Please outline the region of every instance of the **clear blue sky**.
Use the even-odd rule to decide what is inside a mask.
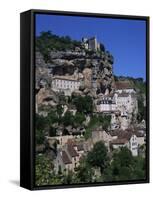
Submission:
[[[119,19],[103,18],[82,17],[76,16],[63,16],[40,14],[36,14],[36,35],[40,35],[40,32],[49,30],[56,34],[60,36],[64,36],[69,35],[72,39],[81,40],[82,37],[89,37],[96,36],[99,42],[104,43],[106,50],[110,51],[114,58],[114,63],[113,68],[114,74],[119,75],[137,77],[141,77],[145,79],[146,75],[146,22],[142,20]]]

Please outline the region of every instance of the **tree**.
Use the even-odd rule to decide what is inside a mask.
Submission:
[[[43,144],[45,136],[44,138],[44,134],[42,130],[40,130],[36,129],[36,135],[35,136],[36,140],[36,144],[39,144],[37,145],[42,144]]]
[[[62,174],[61,180],[62,178],[62,184],[72,184],[73,182],[74,173],[72,171],[68,171],[68,173],[66,174]]]
[[[61,104],[59,104],[56,106],[56,110],[59,118],[62,114],[64,109],[63,108]]]
[[[66,126],[73,125],[74,118],[71,112],[67,111],[63,117],[62,120],[63,125]]]
[[[103,174],[104,178],[104,181],[118,181],[125,180],[123,181],[132,180],[144,179],[145,177],[145,169],[144,158],[140,157],[133,157],[130,150],[125,147],[122,147],[119,151],[114,153],[112,159],[112,161],[109,166],[105,169]]]
[[[43,155],[37,155],[36,157],[35,170],[36,174],[35,181],[37,186],[42,185],[40,186],[45,185],[49,185],[50,183],[51,177],[52,179],[51,171],[53,168],[53,166],[51,162],[48,158]]]
[[[98,119],[104,130],[108,130],[109,127],[111,122],[111,116],[99,116],[99,118]]]
[[[41,131],[45,131],[44,130],[46,126],[47,122],[46,118],[37,114],[36,113],[35,123],[36,121],[35,125],[37,130]]]
[[[42,116],[36,114],[36,118],[35,123],[36,121],[35,126],[35,131],[36,129],[35,133],[36,132],[35,136],[36,140],[36,144],[42,144],[44,141],[44,134],[46,129],[47,123],[46,118]]]
[[[43,56],[46,62],[49,62],[50,60],[50,55],[49,55],[52,50],[56,50],[61,51],[69,49],[74,49],[75,45],[79,46],[82,44],[78,41],[73,40],[68,36],[63,36],[61,37],[54,34],[50,31],[45,31],[47,32],[41,32],[41,34],[40,35],[36,37],[36,50],[40,52]]]
[[[76,169],[75,182],[78,183],[88,183],[93,182],[94,171],[89,163],[87,162],[85,158],[81,160],[80,163],[80,164]]]
[[[74,125],[79,126],[83,125],[82,124],[85,120],[85,115],[82,113],[77,112],[74,117]]]
[[[94,167],[99,167],[100,169],[102,175],[104,169],[107,167],[108,161],[109,159],[107,153],[108,155],[107,149],[105,145],[102,141],[98,141],[100,142],[97,142],[94,146],[92,151],[88,153],[87,157],[87,161],[90,165]]]
[[[88,113],[92,113],[93,111],[93,102],[92,97],[88,96],[83,97],[81,96],[76,96],[78,97],[74,97],[72,100],[72,103],[75,105],[78,112],[88,114]]]
[[[53,110],[48,114],[47,119],[47,123],[49,126],[49,127],[53,124],[58,122],[58,117],[56,111]]]
[[[138,117],[137,115],[138,122],[140,122],[144,119],[146,119],[146,112],[145,114],[146,107],[144,105],[143,100],[144,102],[143,97],[140,96],[138,99]]]

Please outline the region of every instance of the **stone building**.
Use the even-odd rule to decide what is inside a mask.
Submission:
[[[109,95],[105,95],[100,98],[101,99],[97,101],[97,110],[98,112],[102,112],[107,113],[107,112],[109,113],[113,112],[117,112],[117,105],[116,103],[114,94],[107,94]]]
[[[111,140],[112,142],[112,137],[109,133],[109,132],[104,131],[102,128],[97,128],[93,130],[92,133],[92,139],[93,145],[98,142],[101,141],[103,141],[105,145],[108,149],[109,151],[109,144]]]
[[[127,147],[131,152],[133,156],[138,156],[138,142],[136,134],[128,132],[124,132],[120,134],[119,134],[117,138],[117,139],[112,140],[110,143],[110,148],[113,149],[117,149],[123,147]]]
[[[70,76],[54,76],[52,82],[52,89],[55,91],[63,92],[66,94],[64,95],[70,96],[73,91],[78,90],[81,84],[81,80],[77,78]]]
[[[63,172],[67,174],[69,171],[73,171],[73,173],[78,166],[79,166],[79,162],[81,158],[84,153],[84,148],[82,143],[77,143],[73,140],[69,140],[62,148],[63,149],[58,149],[58,151],[56,159],[54,161],[54,167],[55,173],[59,173],[60,170],[63,174]]]
[[[95,50],[99,50],[100,48],[100,42],[99,44],[96,37],[93,37],[88,39],[86,38],[82,38],[82,42],[84,47],[86,48],[84,49]]]
[[[132,84],[128,81],[117,81],[115,84],[115,89],[117,93],[136,93],[136,92]]]
[[[89,49],[96,50],[100,49],[100,44],[98,42],[96,37],[93,37],[89,39],[88,42],[88,47]]]
[[[124,130],[128,128],[130,124],[135,122],[138,111],[138,103],[136,93],[134,88],[128,84],[126,83],[127,84],[122,83],[124,84],[119,84],[114,93],[106,95],[99,96],[99,98],[96,103],[97,112],[110,113],[112,117],[111,122],[111,127],[112,129],[116,129],[120,128]]]
[[[56,174],[61,173],[66,173],[67,175],[68,171],[72,171],[73,169],[72,162],[69,157],[67,153],[66,152],[66,151],[61,150],[61,151],[59,150],[57,154],[57,156],[55,160],[54,161],[54,170]]]

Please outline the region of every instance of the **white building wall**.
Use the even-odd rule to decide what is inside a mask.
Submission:
[[[138,156],[138,144],[137,137],[138,136],[134,135],[130,138],[129,145],[129,147],[131,151],[133,156]]]
[[[55,89],[53,88],[58,89],[66,89],[75,90],[79,89],[80,83],[80,81],[74,80],[69,80],[57,79],[53,79],[52,84],[52,88]]]
[[[143,137],[137,137],[137,141],[139,146],[143,145],[144,143],[145,145],[145,138]]]
[[[122,92],[127,93],[135,93],[135,90],[131,88],[132,89],[117,89],[116,92],[121,94]]]

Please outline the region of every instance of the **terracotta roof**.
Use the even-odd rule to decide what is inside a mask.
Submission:
[[[76,142],[76,141],[72,139],[68,139],[67,143],[68,145],[73,147],[73,148],[75,151],[74,147],[76,146],[78,151],[80,151],[84,150],[84,147],[82,142]],[[77,153],[77,152],[76,151],[76,153]]]
[[[78,156],[77,152],[76,151],[73,146],[74,145],[68,144],[67,147],[68,152],[71,157],[75,157]]]
[[[133,134],[134,136],[134,133],[133,132],[129,132],[127,131],[122,133],[121,132],[118,136],[118,139],[125,139],[129,141]]]
[[[118,97],[128,97],[130,95],[127,93],[122,93],[118,94]]]
[[[54,76],[53,79],[67,80],[72,81],[77,81],[78,82],[79,81],[78,78],[77,78],[70,76]]]
[[[110,142],[112,144],[124,144],[128,142],[129,141],[125,138],[118,139],[120,138],[116,139]]]
[[[124,139],[131,140],[129,139],[133,136],[131,135],[136,135],[138,137],[144,137],[144,133],[143,133],[140,131],[136,129],[127,129],[125,130],[115,130],[110,132],[111,136],[117,136],[119,140],[120,139]]]
[[[116,87],[116,89],[134,89],[134,87],[130,82],[126,81],[119,81],[115,83]]]
[[[65,151],[62,151],[62,156],[61,156],[64,164],[71,164],[72,163],[67,154]]]
[[[79,151],[83,151],[84,149],[84,147],[82,143],[76,145],[77,147],[78,152]]]
[[[128,140],[130,139],[133,134],[133,130],[131,133],[131,130],[124,130],[118,129],[120,130],[116,130],[110,131],[110,135],[113,136],[118,136],[119,139],[123,139],[124,138]]]
[[[111,94],[104,95],[103,97],[114,97],[114,93],[109,93]]]

